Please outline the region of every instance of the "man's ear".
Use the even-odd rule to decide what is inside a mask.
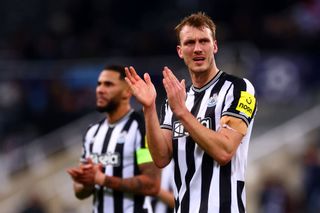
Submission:
[[[181,47],[180,45],[177,45],[176,48],[178,55],[182,60],[183,58]]]
[[[213,45],[214,46],[213,49],[213,54],[216,54],[218,51],[218,47],[217,40],[212,41],[214,42]]]

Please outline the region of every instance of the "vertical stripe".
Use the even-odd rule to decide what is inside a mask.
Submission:
[[[134,197],[134,211],[132,212],[137,213],[144,212],[143,207],[144,200],[145,198],[143,196],[135,194]],[[140,173],[139,166],[138,168],[137,161],[135,160],[134,167],[134,175],[136,175]],[[136,153],[135,151],[134,158],[134,159],[138,159],[137,158]]]
[[[231,102],[230,110],[228,110],[228,111],[239,114],[238,113],[238,110],[237,112],[236,108],[241,95],[241,91],[246,91],[246,85],[245,80],[234,77],[229,76],[233,84],[233,94],[234,98],[232,104]]]
[[[237,200],[239,213],[245,213],[245,209],[244,204],[242,200],[242,194],[244,187],[244,181],[237,181]]]
[[[194,155],[195,145],[195,141],[189,136],[187,136],[186,139],[186,156],[185,154],[187,166],[187,171],[185,177],[186,187],[186,191],[181,201],[181,212],[189,212],[190,196],[190,182],[194,174],[195,170],[195,162]],[[191,112],[194,116],[198,114],[201,103],[202,100],[205,93],[206,92],[202,92],[200,93],[195,93],[195,98],[193,108],[192,106]]]
[[[200,204],[199,213],[203,213],[208,212],[209,192],[213,174],[214,159],[206,153],[204,153],[202,158],[201,175],[202,173],[201,180],[201,200]],[[211,118],[212,122],[211,123],[211,129],[214,130],[216,129],[215,118],[215,109],[216,105],[211,107],[207,107],[204,118]],[[210,93],[211,98],[214,94],[218,94],[225,81],[225,74],[223,73],[220,78],[218,82],[215,84]]]
[[[231,211],[231,161],[226,165],[224,166],[220,166],[220,180],[219,185],[220,203],[220,208],[219,212],[222,213],[230,213]]]
[[[201,184],[201,199],[199,213],[204,213],[208,212],[208,207],[209,193],[211,181],[213,173],[213,168],[214,162],[212,158],[206,153],[204,153],[202,160],[201,173],[202,171]]]
[[[182,183],[181,181],[181,177],[180,168],[178,163],[175,163],[174,170],[174,181],[178,192],[180,191]],[[174,162],[178,162],[178,139],[174,139],[172,140],[173,150],[173,158]],[[180,201],[178,196],[176,200],[175,198],[175,210],[177,211],[180,205]]]
[[[105,187],[101,186],[98,193],[98,211],[99,213],[103,213],[104,209],[104,188]],[[106,152],[109,142],[111,135],[114,129],[113,127],[109,127],[105,137],[104,142],[101,153],[102,154],[106,153]],[[103,173],[105,172],[105,168],[102,169]]]
[[[109,127],[106,134],[103,145],[101,152],[101,154],[102,154],[106,153],[108,146],[112,133],[114,129],[114,127]]]
[[[119,143],[116,145],[115,152],[120,154],[120,162],[119,166],[115,167],[113,167],[113,176],[123,178],[123,170],[122,172],[123,166],[123,152],[124,144],[119,144]],[[113,190],[113,194],[114,200],[113,199],[114,205],[114,212],[121,213],[123,212],[123,192],[119,191]]]
[[[120,160],[119,164],[117,167],[113,167],[113,176],[121,178],[123,178],[123,165],[124,147],[124,143],[117,143],[114,152],[119,154],[120,158],[119,160]],[[120,213],[124,212],[123,205],[124,192],[113,190],[113,198],[114,212]],[[125,131],[129,131],[128,130],[132,122],[132,117],[131,115],[129,119],[127,122],[124,126],[120,134]]]
[[[99,122],[98,126],[91,140],[89,145],[89,149],[90,153],[92,153],[94,141],[95,141],[95,138],[101,126],[104,121],[104,118],[103,120]]]
[[[90,125],[87,129],[83,137],[83,152],[81,158],[84,160],[86,158],[87,154],[87,150],[85,146],[86,141],[86,137],[89,131],[93,127],[96,125],[98,125],[97,129],[95,131],[94,136],[93,134],[92,138],[89,143],[89,155],[92,152],[93,144],[96,136],[102,124],[105,120],[106,119],[102,119],[102,120],[98,122],[100,123],[94,125]]]

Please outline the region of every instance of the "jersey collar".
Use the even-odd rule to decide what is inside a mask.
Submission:
[[[212,85],[216,83],[222,74],[224,72],[221,70],[219,70],[217,74],[205,85],[203,87],[199,88],[194,87],[194,85],[191,86],[191,88],[194,92],[199,93],[206,90],[208,88]]]

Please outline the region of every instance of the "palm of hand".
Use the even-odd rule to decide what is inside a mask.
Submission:
[[[137,98],[139,102],[145,106],[150,106],[155,101],[156,97],[156,92],[155,88],[153,84],[148,85],[141,79],[136,85],[135,83],[134,94],[136,98]]]

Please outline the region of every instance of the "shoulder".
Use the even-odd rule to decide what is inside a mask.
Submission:
[[[130,119],[135,120],[139,122],[143,122],[144,121],[143,114],[142,110],[135,110],[131,113],[130,118]]]
[[[244,89],[248,88],[249,87],[253,89],[253,85],[248,79],[240,77],[233,75],[232,74],[224,73],[224,76],[225,80],[230,82],[236,87],[244,87]]]
[[[85,135],[92,135],[96,133],[94,132],[98,132],[97,131],[105,120],[105,118],[102,119],[94,123],[89,124],[85,131]]]

